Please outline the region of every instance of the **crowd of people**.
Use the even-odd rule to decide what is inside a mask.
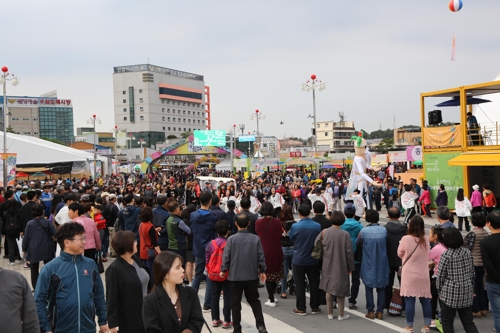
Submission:
[[[460,189],[455,200],[458,229],[448,208],[448,198],[443,184],[435,197],[437,225],[426,235],[424,220],[430,213],[430,187],[425,180],[419,185],[415,179],[406,185],[382,171],[371,174],[383,187],[369,186],[365,197],[357,190],[347,196],[348,172],[323,172],[318,180],[307,169],[294,172],[269,172],[255,179],[243,179],[241,174],[221,173],[217,176],[231,176],[232,181],[199,181],[196,171],[177,170],[162,174],[113,176],[98,179],[64,180],[22,183],[2,191],[0,208],[5,254],[10,266],[22,262],[31,272],[31,288],[23,279],[0,269],[0,277],[9,275],[10,304],[0,306],[10,308],[0,316],[9,315],[10,332],[30,332],[40,329],[45,332],[95,332],[97,322],[102,332],[200,332],[204,323],[202,312],[211,312],[213,326],[241,332],[242,294],[252,309],[259,333],[267,333],[258,288],[265,287],[268,297],[263,306],[277,307],[279,298],[286,299],[292,292],[296,296],[294,315],[322,314],[321,305],[326,305],[327,319],[348,320],[345,308],[358,309],[357,300],[362,280],[366,296],[366,319],[383,320],[385,315],[402,315],[406,317],[404,332],[414,332],[415,305],[417,297],[423,309],[423,333],[441,323],[445,332],[453,332],[454,316],[458,312],[466,332],[477,332],[473,318],[487,317],[488,309],[492,311],[496,330],[500,328],[500,214],[492,210],[496,204],[494,195],[486,184],[481,193],[475,184],[470,201]],[[386,207],[389,221],[384,225],[379,224],[382,201]],[[203,305],[198,298],[198,291],[202,282],[206,284]],[[102,282],[103,264],[113,257]],[[222,317],[218,306],[221,293],[223,297]],[[464,224],[467,232],[464,238],[461,232]],[[306,291],[310,294],[308,313]],[[398,303],[395,293],[403,298]],[[393,285],[397,276],[399,287]]]

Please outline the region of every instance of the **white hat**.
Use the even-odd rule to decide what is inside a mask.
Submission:
[[[474,191],[475,190],[479,190],[479,186],[477,184],[473,186]]]

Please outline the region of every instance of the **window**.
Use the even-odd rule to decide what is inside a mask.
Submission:
[[[198,120],[198,124],[200,124],[200,120]]]
[[[188,128],[188,131],[191,131],[191,128]]]
[[[144,116],[140,116],[140,120],[144,120]]]
[[[188,111],[188,115],[192,114],[191,113],[191,111]]]
[[[171,129],[171,127],[168,127],[168,131],[172,130]]]
[[[170,104],[170,102],[171,101],[167,100],[167,104]]]
[[[184,111],[183,109],[183,115],[187,114],[186,113],[185,109]]]
[[[202,123],[205,124],[205,120],[202,120]]]
[[[328,136],[328,132],[325,132],[325,136]]]
[[[144,111],[144,108],[142,107],[140,107],[140,111]]]
[[[170,113],[170,109],[167,109],[167,113]]]
[[[173,119],[172,117],[173,122],[177,121],[176,120],[175,116]]]
[[[167,121],[170,121],[171,118],[169,117],[168,116]]]
[[[123,103],[126,103],[126,99],[123,99]]]
[[[35,132],[32,134],[36,135],[39,135],[39,132]]]
[[[126,121],[127,121],[127,117],[123,117],[123,120]]]
[[[200,112],[197,112],[197,116],[200,116]]]
[[[141,89],[139,89],[139,93],[142,93],[144,91]]]
[[[30,132],[25,132],[22,134],[26,135],[30,135],[32,133]]]
[[[21,120],[25,121],[29,121],[32,119],[28,118],[24,118]]]
[[[165,112],[165,108],[162,108],[162,112]]]
[[[178,111],[177,109],[178,114],[182,113],[181,112],[180,108]]]
[[[317,127],[318,128],[320,128],[320,124],[318,122]]]
[[[181,102],[179,101],[177,103],[179,106]]]
[[[127,112],[127,108],[123,108],[123,112]]]
[[[37,118],[33,118],[33,121],[39,121],[39,119]]]
[[[163,130],[165,130],[165,127],[162,127]]]
[[[165,121],[165,117],[162,117],[162,121]]]
[[[139,101],[141,103],[143,103],[143,98],[140,98]]]
[[[327,128],[329,124],[327,123],[325,123],[325,128]]]
[[[183,106],[187,105],[185,104],[187,103],[183,102]]]
[[[186,132],[186,128],[184,128],[183,131]]]
[[[122,91],[122,94],[125,95],[126,93],[126,91]]]
[[[12,121],[19,121],[20,118],[11,118]]]
[[[191,105],[191,103],[188,103],[188,107],[192,106]]]
[[[184,124],[186,121],[185,117],[183,120]]]
[[[191,123],[191,119],[188,119],[188,123]]]
[[[181,118],[178,118],[178,122],[181,122]]]
[[[173,131],[176,131],[176,127],[173,127]]]

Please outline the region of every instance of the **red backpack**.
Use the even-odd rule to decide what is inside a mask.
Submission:
[[[211,255],[208,263],[206,266],[208,277],[211,281],[218,282],[222,282],[226,280],[229,272],[227,271],[223,279],[220,276],[222,261],[223,251],[226,245],[226,241],[220,248],[217,244],[216,240],[212,240],[213,251]]]

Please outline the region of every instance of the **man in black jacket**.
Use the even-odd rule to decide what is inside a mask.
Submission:
[[[407,234],[408,228],[407,226],[399,221],[400,213],[399,209],[395,207],[392,207],[388,209],[389,220],[385,227],[387,231],[386,250],[387,253],[390,271],[389,280],[389,284],[385,288],[385,305],[386,309],[389,309],[389,305],[392,297],[394,279],[400,266],[402,265],[402,261],[397,252],[400,240]],[[404,299],[403,300],[403,312],[405,308]],[[398,279],[401,285],[401,277],[398,276]]]
[[[248,197],[243,197],[240,201],[240,206],[242,210],[241,210],[240,214],[242,214],[248,217],[249,219],[249,224],[247,229],[250,233],[255,234],[255,223],[257,219],[257,214],[250,212],[251,202],[250,198]]]
[[[21,219],[23,233],[26,228],[27,223],[34,218],[34,216],[32,212],[32,208],[36,203],[36,195],[35,191],[28,191],[26,195],[27,195],[27,203],[23,205],[20,211],[20,215]]]
[[[217,217],[217,221],[224,220],[228,221],[227,220],[226,213],[222,210],[220,209],[219,204],[220,206],[220,201],[218,197],[219,196],[213,195],[212,198],[210,210],[210,212],[216,216]]]
[[[321,230],[327,229],[328,228],[332,226],[332,222],[324,215],[325,209],[325,205],[323,202],[319,201],[315,201],[313,205],[313,209],[314,217],[311,219],[321,225]]]

